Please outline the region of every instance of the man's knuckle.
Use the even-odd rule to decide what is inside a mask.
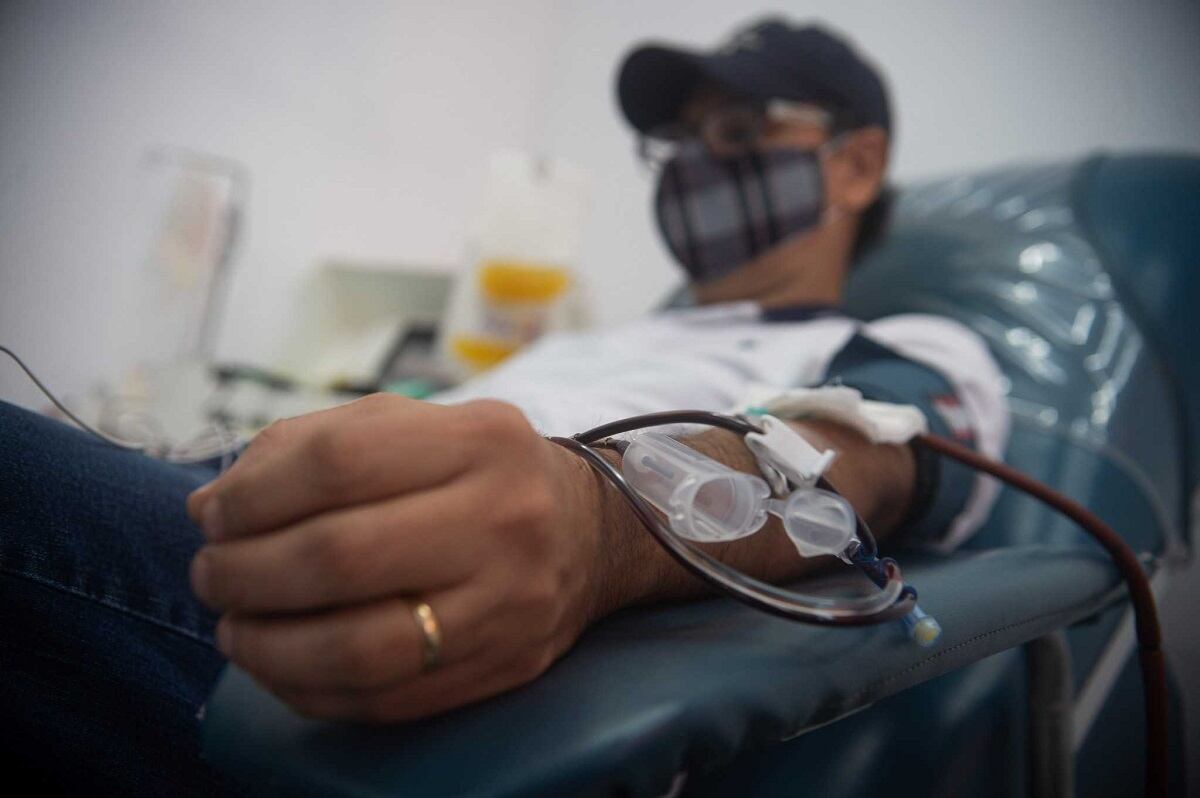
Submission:
[[[215,491],[210,501],[216,500],[221,520],[228,531],[234,532],[243,531],[248,528],[252,528],[255,522],[254,514],[255,498],[253,486],[248,486],[244,480],[232,479]]]
[[[563,582],[554,571],[546,570],[542,579],[538,583],[539,590],[537,597],[545,611],[545,615],[551,620],[550,627],[555,627],[567,605],[564,599]]]
[[[358,551],[353,537],[330,525],[323,525],[313,530],[303,548],[306,561],[313,563],[319,579],[323,581],[325,587],[336,587],[353,578],[358,564]]]
[[[402,402],[403,398],[396,395],[383,392],[376,392],[362,397],[356,401],[360,408],[371,413],[380,412],[389,412],[396,407],[398,403]]]
[[[227,559],[219,551],[212,551],[207,554],[209,575],[207,591],[212,604],[227,611],[235,611],[245,609],[246,604],[243,586],[244,580],[238,578],[236,572],[231,568]]]
[[[525,511],[530,523],[542,524],[552,519],[557,511],[560,499],[551,485],[545,480],[538,479],[526,489],[524,497]]]
[[[563,602],[556,580],[543,572],[532,576],[527,575],[523,581],[516,608],[530,631],[551,632],[557,625],[561,606]]]
[[[536,479],[531,479],[514,489],[510,489],[505,497],[495,510],[495,517],[502,528],[518,530],[524,534],[538,539],[533,542],[541,544],[540,534],[556,512],[557,498],[551,488]]]
[[[295,422],[291,419],[276,419],[259,431],[253,440],[252,445],[256,444],[261,448],[267,448],[282,444],[290,439]]]
[[[499,400],[483,399],[468,403],[469,416],[473,427],[478,434],[493,442],[507,441],[525,435],[529,435],[532,431],[522,412],[514,405]]]
[[[257,432],[251,439],[247,445],[242,460],[248,460],[266,451],[280,447],[287,438],[290,432],[290,426],[288,431],[284,431],[284,421],[276,420]]]
[[[219,619],[217,628],[213,632],[213,637],[220,635],[223,641],[221,652],[229,661],[237,663],[249,671],[251,668],[246,666],[247,654],[247,648],[244,636],[240,633],[239,623],[232,619],[228,614]]]
[[[518,684],[527,684],[537,679],[546,672],[554,660],[553,651],[548,645],[538,645],[517,660],[514,674]]]
[[[310,456],[315,469],[314,480],[321,488],[333,492],[339,492],[356,479],[356,467],[361,460],[361,447],[356,437],[347,430],[340,428],[329,428],[314,434],[310,444]]]

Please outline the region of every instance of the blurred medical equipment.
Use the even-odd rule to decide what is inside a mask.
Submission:
[[[248,169],[233,159],[164,145],[147,151],[143,163],[153,230],[142,279],[135,290],[142,292],[134,307],[153,308],[152,317],[144,319],[139,343],[142,347],[141,358],[147,362],[210,361],[213,355],[230,281],[232,262],[240,236],[249,183]]]
[[[333,407],[379,389],[420,399],[451,384],[453,376],[437,349],[438,323],[445,309],[452,278],[435,269],[408,269],[388,264],[366,264],[338,261],[323,264],[306,284],[294,313],[297,321],[287,349],[271,367],[233,362],[212,362],[208,356],[163,354],[163,358],[143,361],[115,380],[104,380],[66,401],[75,415],[117,439],[138,441],[157,452],[193,439],[197,430],[220,429],[222,437],[247,440],[274,420]]]
[[[399,334],[393,346],[383,360],[378,379],[378,388],[383,391],[418,399],[427,397],[452,384],[438,347],[440,333],[436,324],[412,324]]]
[[[239,243],[249,184],[248,170],[233,159],[172,146],[157,146],[146,151],[140,163],[141,203],[149,232],[144,261],[125,289],[123,307],[137,318],[134,362],[115,380],[101,380],[67,402],[52,395],[36,380],[60,413],[96,433],[158,457],[185,463],[223,457],[236,448],[236,434],[207,412],[215,387],[209,372],[227,296],[233,261]]]
[[[447,264],[417,264],[333,260],[320,264],[303,285],[293,315],[296,321],[287,336],[287,347],[271,370],[294,383],[312,388],[379,390],[406,380],[425,381],[433,391],[447,385],[453,379],[453,371],[437,359],[436,343],[439,325],[445,313],[452,288],[451,266]]]
[[[471,259],[474,264],[457,282],[443,326],[445,335],[443,351],[462,377],[489,368],[547,332],[582,327],[588,320],[574,266],[579,256],[579,246],[589,188],[585,171],[561,159],[542,158],[515,151],[500,151],[491,158],[483,198],[483,206]]]

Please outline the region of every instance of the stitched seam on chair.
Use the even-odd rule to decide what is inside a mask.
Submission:
[[[854,694],[850,702],[856,705],[867,695],[952,653],[982,640],[1013,629],[1032,624],[1039,623],[1049,618],[1070,614],[1070,610],[1062,610],[1041,615],[991,630],[977,635],[945,649],[898,672],[871,684]],[[1104,609],[1111,601],[1112,597],[1107,597],[1100,602],[1098,609]],[[1120,590],[1122,583],[1114,590]]]
[[[819,722],[814,726],[804,725],[779,739],[786,741],[807,733],[828,723],[836,721],[862,708],[861,700],[873,691],[878,689],[922,668],[948,654],[987,638],[1011,629],[1043,621],[1048,618],[1071,613],[1069,609],[1044,614],[982,633],[941,651],[906,668],[902,671],[875,682],[853,694],[849,701],[842,704],[842,708],[827,719]],[[1125,585],[1122,581],[1109,588],[1092,613],[1099,612],[1107,609],[1116,602],[1124,600]],[[879,700],[884,696],[876,696],[871,703]],[[1079,622],[1080,618],[1065,625]]]
[[[188,638],[209,648],[213,647],[211,641],[199,634],[183,627],[176,626],[153,616],[131,609],[120,604],[53,581],[39,576],[0,567],[0,573],[27,580],[51,589],[100,605],[106,608],[137,619]]]
[[[874,691],[885,686],[938,660],[951,653],[1003,632],[1024,626],[1041,622],[1049,618],[1069,614],[1068,610],[1063,610],[1045,614],[997,628],[977,635],[943,650],[900,671],[874,683],[861,690],[853,696],[852,702],[856,704],[863,698]],[[1105,600],[1101,606],[1109,603]]]

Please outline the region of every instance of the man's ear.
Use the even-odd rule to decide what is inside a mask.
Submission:
[[[831,155],[829,179],[829,201],[831,205],[847,212],[858,214],[865,210],[878,196],[884,183],[888,162],[888,135],[881,127],[867,127],[847,133],[840,145]]]

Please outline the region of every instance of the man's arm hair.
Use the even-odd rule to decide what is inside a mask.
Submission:
[[[609,584],[603,586],[594,619],[627,605],[697,597],[710,592],[708,585],[690,574],[659,546],[617,491],[601,476],[593,474],[597,510],[601,515],[602,555],[610,560],[601,572],[608,575]],[[894,531],[905,516],[914,491],[916,468],[912,450],[906,445],[874,445],[857,432],[837,423],[818,421],[788,422],[819,450],[832,449],[839,453],[826,475],[830,483],[848,500],[881,541]],[[801,558],[777,519],[773,515],[765,527],[754,535],[733,542],[704,545],[705,551],[746,574],[768,582],[783,583],[799,578],[822,564],[823,560]],[[715,429],[686,439],[686,444],[736,470],[758,474],[756,460],[737,434]]]

